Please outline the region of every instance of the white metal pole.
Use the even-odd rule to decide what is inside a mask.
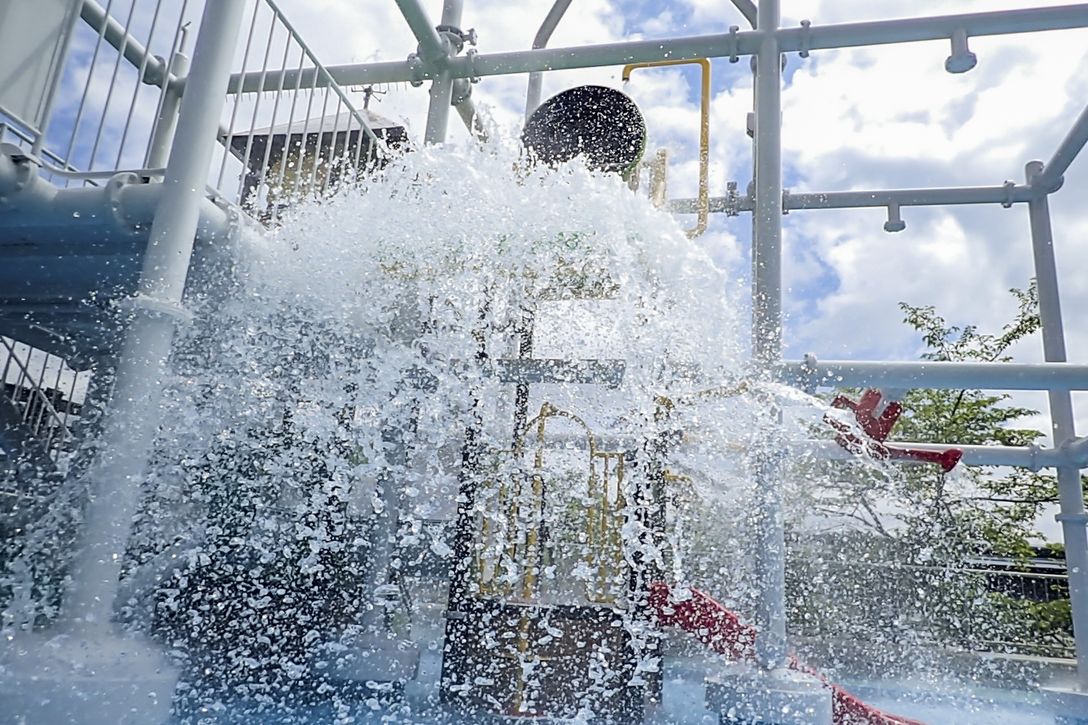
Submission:
[[[755,202],[752,249],[753,257],[753,356],[759,366],[768,371],[781,358],[781,246],[782,224],[781,109],[781,58],[775,33],[780,21],[780,0],[761,0],[758,5],[757,28],[762,37],[756,58],[755,85]],[[757,635],[755,646],[757,660],[767,670],[786,666],[785,613],[785,550],[781,496],[782,452],[767,450],[754,467],[757,490],[756,533],[753,552],[760,595],[756,613]]]
[[[391,427],[401,423],[390,418],[383,421],[382,441],[387,455],[382,474],[378,477],[376,497],[381,503],[381,508],[374,516],[369,537],[368,561],[363,572],[364,588],[370,598],[367,604],[369,608],[363,613],[362,622],[367,631],[373,633],[383,633],[387,631],[385,624],[386,614],[382,605],[380,588],[389,583],[390,564],[395,554],[397,528],[399,524],[399,507],[400,499],[395,472],[397,467],[407,466],[404,430]]]
[[[752,0],[732,0],[733,4],[741,13],[751,26],[755,29],[757,22],[757,17],[758,13],[756,5]]]
[[[532,50],[545,48],[553,32],[567,10],[572,0],[556,0],[535,35],[532,45]],[[527,96],[525,113],[526,122],[535,110],[540,105],[543,85],[543,71],[532,71],[529,76],[527,88]]]
[[[71,43],[80,3],[72,3],[65,16],[63,34],[56,48],[51,73],[51,80],[45,95],[40,115],[39,128],[35,129],[36,135],[33,142],[30,157],[36,160],[40,159],[44,146],[54,104],[61,85],[63,69]]]
[[[432,64],[444,60],[446,55],[446,47],[440,35],[431,22],[418,0],[395,0],[418,42],[420,58],[426,63]],[[235,83],[230,87],[236,87]]]
[[[445,142],[452,99],[453,79],[447,69],[443,68],[435,76],[430,89],[430,98],[425,133],[425,144],[440,144]],[[463,0],[444,0],[440,25],[460,28]]]
[[[1085,512],[1080,470],[1071,464],[1057,467],[1060,513],[1056,518],[1062,524],[1077,664],[1077,688],[1088,694],[1088,517]],[[1029,202],[1029,218],[1039,302],[1045,360],[1055,362],[1065,362],[1066,353],[1050,215],[1047,194],[1043,192]],[[1071,396],[1068,390],[1050,390],[1049,398],[1054,444],[1056,448],[1075,440],[1075,422]],[[1031,161],[1026,166],[1026,178],[1030,184],[1045,170],[1041,161]]]
[[[760,8],[760,29],[767,31],[756,58],[755,91],[755,191],[753,258],[753,310],[752,343],[753,357],[761,366],[777,363],[781,354],[781,246],[782,224],[781,117],[781,61],[773,31],[778,22],[778,4],[776,0]]]
[[[894,446],[918,450],[939,452],[955,448],[963,453],[961,464],[969,466],[1015,466],[1035,471],[1048,467],[1054,467],[1068,463],[1079,452],[1075,450],[1046,448],[1031,446],[963,445],[952,443],[925,443],[910,441],[896,441]],[[858,460],[858,454],[847,449],[835,441],[811,439],[789,442],[788,447],[791,454],[809,457],[819,460]],[[889,459],[891,464],[915,465],[912,461],[905,459]]]
[[[893,20],[778,29],[780,52],[950,39],[953,33],[961,30],[971,37],[1088,27],[1088,2],[1076,5],[1009,11],[997,11]],[[471,59],[464,57],[452,59],[449,70],[453,77],[472,77],[617,65],[673,59],[711,58],[755,54],[762,39],[758,31],[597,44],[585,46],[480,54]],[[343,86],[416,81],[418,69],[408,61],[384,61],[375,63],[343,65],[328,68],[331,79]],[[280,73],[246,73],[240,92],[251,93],[258,89],[263,78],[265,90],[273,90],[279,82]],[[286,71],[287,84],[293,83],[298,71]],[[432,69],[424,69],[424,78],[433,77]]]
[[[806,388],[827,387],[870,387],[900,389],[922,388],[943,389],[1030,390],[1088,390],[1088,366],[1068,363],[1026,363],[911,361],[810,361],[783,361],[776,365],[777,379],[781,382]]]
[[[430,97],[424,138],[426,144],[441,144],[445,142],[452,99],[452,79],[446,71],[438,74],[432,82],[429,92]]]
[[[783,208],[788,211],[801,210],[884,207],[895,205],[902,207],[917,206],[980,204],[1001,204],[1005,206],[1027,202],[1035,193],[1027,184],[1007,184],[986,186],[912,189],[868,190],[820,192],[801,192],[791,191],[783,200]],[[729,197],[710,197],[710,212],[734,214],[753,211],[753,201],[749,195],[736,195]],[[669,201],[667,208],[669,212],[693,214],[698,212],[698,198],[676,198]]]
[[[183,88],[183,83],[176,80],[166,79],[165,97],[155,124],[148,155],[145,164],[147,168],[156,169],[166,167],[176,129]],[[187,76],[190,60],[184,53],[176,52],[170,65],[172,75],[179,79],[183,79]]]
[[[1047,192],[1055,190],[1061,185],[1064,173],[1088,141],[1088,108],[1085,108],[1044,167],[1034,180],[1033,185]]]
[[[948,39],[960,31],[971,37],[1011,34],[1083,27],[1088,26],[1088,2],[1050,7],[991,11],[922,17],[788,28],[778,30],[781,52],[867,46],[886,44]]]
[[[1063,452],[1069,462],[1079,468],[1088,468],[1088,437],[1079,437],[1067,443],[1063,448]]]
[[[452,93],[451,102],[453,107],[461,118],[472,137],[481,142],[487,142],[489,137],[488,133],[478,113],[474,102],[471,96],[472,92],[472,87],[469,81],[461,78],[452,79]]]
[[[130,35],[127,28],[108,14],[105,8],[94,0],[82,0],[79,8],[80,16],[84,22],[94,30],[100,32],[104,40],[121,53],[134,68],[144,67],[144,72],[139,82],[160,86],[170,81],[172,76],[176,79],[180,74],[171,71],[164,60],[155,56],[135,38]]]
[[[98,457],[88,472],[91,487],[70,585],[58,623],[69,630],[83,635],[108,631],[123,557],[139,497],[141,480],[160,419],[160,389],[173,339],[175,320],[185,315],[181,303],[202,202],[245,0],[220,0],[206,3],[162,192],[151,230],[137,295],[132,304],[133,319],[125,337],[109,407],[104,420]]]

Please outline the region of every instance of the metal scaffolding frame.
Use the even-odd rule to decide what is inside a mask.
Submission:
[[[1049,391],[1054,449],[998,450],[1004,465],[1055,466],[1058,476],[1076,646],[1078,697],[1088,698],[1088,524],[1079,476],[1088,456],[1086,439],[1076,437],[1070,390],[1088,389],[1088,368],[1067,364],[1047,196],[1061,187],[1062,176],[1088,139],[1088,110],[1079,117],[1048,163],[1029,162],[1024,183],[975,188],[790,194],[784,204],[781,152],[782,53],[932,40],[951,41],[947,70],[960,73],[974,65],[967,43],[969,37],[1088,27],[1088,4],[855,23],[780,28],[780,0],[762,0],[756,8],[755,29],[707,35],[501,53],[460,53],[465,38],[458,28],[463,0],[445,0],[441,24],[436,27],[417,0],[396,0],[420,46],[407,60],[333,67],[230,74],[232,51],[242,23],[242,0],[220,0],[206,5],[190,73],[175,83],[185,85],[180,114],[138,296],[132,305],[136,320],[125,345],[106,428],[108,445],[92,477],[99,490],[86,517],[82,551],[62,617],[72,630],[103,635],[116,588],[119,562],[111,553],[123,549],[138,486],[133,485],[145,465],[157,419],[153,402],[176,322],[186,317],[179,305],[224,95],[313,86],[432,81],[426,140],[434,144],[445,139],[454,79],[681,59],[755,57],[755,183],[750,197],[717,200],[716,211],[753,211],[753,357],[760,375],[805,383],[1029,389]],[[1047,365],[1028,366],[921,363],[782,361],[782,317],[781,252],[783,209],[886,206],[897,216],[900,205],[972,203],[1028,204]],[[757,611],[759,662],[769,671],[785,665],[784,550],[780,509],[781,458],[771,456],[756,465],[764,515],[756,543],[759,580],[764,583]],[[751,2],[734,1],[751,21]],[[979,460],[986,452],[970,450],[967,460]],[[683,199],[672,208],[687,211]]]
[[[666,60],[752,56],[757,54],[765,34],[763,30],[741,31],[732,27],[728,33],[521,51],[469,55],[430,63],[419,57],[406,60],[332,66],[328,69],[332,80],[343,86],[430,80],[442,69],[453,77],[476,78],[487,76],[594,67]],[[771,33],[781,53],[933,40],[950,40],[957,31],[963,31],[967,37],[1010,34],[1087,27],[1088,23],[1088,4],[1082,4],[1026,10],[983,12],[896,20],[780,28]],[[275,89],[278,74],[270,74],[262,80],[259,73],[244,73],[241,93]],[[288,85],[295,83],[295,73],[289,72],[284,76]],[[231,89],[236,86],[238,76],[232,76]]]

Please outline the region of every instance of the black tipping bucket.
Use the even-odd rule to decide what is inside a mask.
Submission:
[[[522,135],[522,142],[538,161],[550,165],[560,163],[581,155],[585,157],[589,167],[599,170],[628,174],[640,161],[646,147],[646,126],[639,108],[626,94],[608,87],[587,85],[566,90],[550,98],[535,110],[526,123]]]

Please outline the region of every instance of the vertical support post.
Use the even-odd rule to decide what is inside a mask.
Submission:
[[[378,495],[382,508],[376,514],[370,537],[367,567],[363,574],[366,590],[371,597],[370,608],[363,614],[363,625],[368,633],[386,633],[384,608],[379,600],[382,596],[381,588],[389,583],[390,565],[394,555],[395,539],[399,522],[399,498],[396,479],[391,472],[393,465],[407,468],[407,451],[404,432],[396,420],[388,419],[383,423],[382,438],[386,453],[386,467],[378,479]]]
[[[30,157],[35,160],[39,159],[43,150],[55,100],[60,88],[65,63],[76,23],[80,16],[80,12],[84,3],[80,0],[74,0],[69,3],[69,8],[64,21],[64,33],[56,49],[53,65],[50,72],[49,85],[41,112],[40,128],[36,129],[37,134],[32,145]]]
[[[1077,670],[1077,689],[1088,694],[1088,516],[1085,511],[1080,471],[1075,465],[1064,465],[1057,468],[1060,513],[1056,518],[1062,524],[1075,643]],[[1028,202],[1029,215],[1045,360],[1049,362],[1066,362],[1066,354],[1051,223],[1047,192],[1041,191]],[[1075,437],[1075,420],[1070,391],[1054,390],[1048,392],[1054,447],[1059,448]],[[1027,182],[1032,185],[1044,171],[1043,162],[1033,161],[1026,165]]]
[[[184,53],[177,52],[168,66],[179,81],[173,82],[168,78],[163,80],[167,85],[161,109],[155,124],[147,158],[145,162],[146,168],[155,169],[166,167],[176,128],[185,79],[189,70],[190,60]]]
[[[781,124],[781,63],[777,41],[773,34],[779,23],[778,0],[772,0],[759,11],[759,30],[766,32],[756,57],[755,88],[755,199],[753,237],[753,308],[752,345],[754,358],[762,365],[773,363],[781,357],[781,265],[782,209]]]
[[[87,473],[92,486],[72,572],[72,580],[60,615],[59,626],[83,636],[108,636],[113,605],[118,587],[121,564],[139,497],[141,479],[159,422],[160,387],[173,341],[175,320],[186,317],[181,303],[202,202],[245,0],[219,0],[205,4],[201,25],[160,200],[151,229],[137,296],[131,303],[133,317],[122,347],[110,404],[105,416],[98,458]]]
[[[755,67],[755,200],[752,249],[753,263],[753,298],[752,345],[754,360],[765,372],[781,358],[781,254],[782,220],[781,111],[781,57],[775,33],[780,23],[780,0],[762,0],[758,5],[757,28],[762,34]],[[785,616],[785,550],[781,495],[781,456],[779,451],[762,450],[753,463],[757,493],[756,532],[753,552],[757,579],[761,587],[756,614],[757,629],[756,656],[761,666],[769,671],[786,665]]]
[[[533,50],[545,48],[558,23],[566,12],[572,0],[556,0],[546,16],[535,36],[532,46]],[[534,71],[529,74],[525,115],[526,122],[540,104],[541,100],[543,81],[543,71]]]
[[[425,133],[425,144],[440,144],[445,142],[452,100],[453,80],[447,70],[443,69],[436,74],[430,88],[430,98]],[[444,0],[441,18],[441,25],[445,26],[460,27],[463,4],[463,0]]]

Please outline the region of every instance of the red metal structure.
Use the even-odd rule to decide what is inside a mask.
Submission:
[[[674,598],[669,584],[658,582],[650,586],[649,603],[658,623],[665,626],[675,626],[694,635],[712,651],[738,661],[753,661],[756,629],[706,593],[694,588],[682,599]],[[791,669],[817,677],[831,690],[833,718],[836,725],[924,725],[918,721],[886,713],[867,704],[791,656],[788,664]]]
[[[946,474],[954,469],[964,455],[959,449],[948,449],[941,451],[925,450],[889,445],[884,442],[902,413],[902,405],[897,401],[884,399],[884,394],[878,389],[867,389],[856,402],[844,396],[838,396],[832,400],[832,407],[853,411],[857,423],[865,435],[859,435],[844,423],[828,416],[823,419],[837,431],[836,441],[845,449],[854,453],[866,452],[871,456],[881,459],[908,460],[939,465]]]

